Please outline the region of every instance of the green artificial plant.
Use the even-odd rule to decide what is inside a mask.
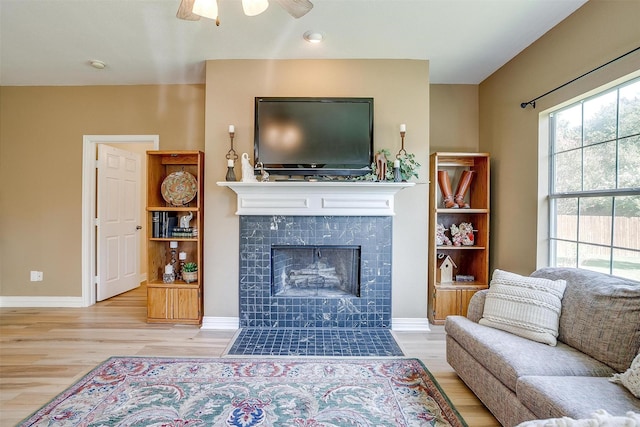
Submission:
[[[400,160],[400,172],[402,181],[407,181],[413,177],[418,178],[418,174],[417,171],[421,165],[415,159],[415,155],[412,153],[406,153],[397,158]],[[390,155],[390,150],[385,148],[378,151],[377,154],[384,154],[387,160],[387,168],[384,181],[394,181],[394,161],[396,157]],[[362,180],[373,181],[377,181],[377,166],[374,161],[371,165],[372,172],[361,177]]]
[[[195,262],[186,262],[182,268],[183,273],[184,272],[195,272],[198,270],[197,265]]]

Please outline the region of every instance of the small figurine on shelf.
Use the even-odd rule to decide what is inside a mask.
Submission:
[[[247,153],[243,153],[241,162],[242,166],[242,182],[257,182],[257,180],[254,173],[254,169],[249,160],[249,157]]]
[[[436,245],[439,246],[451,246],[452,244],[451,240],[444,234],[447,230],[444,226],[444,225],[439,223],[436,227]]]
[[[268,182],[270,174],[264,169],[264,165],[262,162],[258,162],[257,166],[260,170],[261,176],[261,182]]]
[[[193,212],[190,211],[188,214],[181,217],[179,222],[181,228],[189,228],[190,226],[190,222],[193,217]]]
[[[472,224],[463,222],[458,226],[452,224],[450,228],[454,247],[455,246],[473,246],[475,242],[474,241],[474,232]]]
[[[383,151],[380,151],[375,154],[374,159],[376,166],[376,173],[378,181],[383,181],[386,179],[387,171],[387,159]]]
[[[457,266],[451,257],[447,255],[443,254],[437,254],[437,260],[436,281],[442,284],[447,284],[453,282],[453,269],[458,267]]]

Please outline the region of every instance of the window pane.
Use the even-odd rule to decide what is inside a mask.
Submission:
[[[631,137],[619,141],[618,159],[618,188],[629,188],[640,187],[640,137]],[[640,126],[640,113],[638,119],[638,126]]]
[[[640,250],[640,196],[627,196],[623,197],[615,197],[614,238],[613,245],[617,247]]]
[[[552,265],[557,267],[577,268],[577,243],[564,242],[560,241],[552,240],[552,242],[555,246],[555,265],[554,264],[552,259]]]
[[[638,81],[630,85],[624,87],[620,89],[620,95],[619,128],[619,137],[636,134],[640,133],[640,79]]]
[[[583,106],[584,116],[584,145],[588,145],[604,141],[613,140],[616,136],[617,114],[617,92],[615,90],[601,96],[596,97],[585,102]]]
[[[582,242],[611,245],[612,209],[613,197],[598,197],[596,198],[580,198],[580,205],[579,230],[579,236],[578,240]]]
[[[566,110],[561,111],[555,114],[555,139],[554,152],[560,152],[581,147],[582,129],[582,106],[579,104]]]
[[[638,281],[640,281],[640,252],[629,251],[614,249],[613,252],[613,265],[612,274],[618,276]]]
[[[552,232],[552,236],[560,239],[577,241],[577,231],[578,205],[577,198],[573,199],[559,199],[555,200],[556,208],[556,229],[551,231]]]
[[[578,244],[578,267],[589,270],[601,272],[606,274],[610,274],[610,260],[611,250],[610,248],[584,244]]]
[[[555,157],[555,180],[554,191],[559,193],[573,191],[580,191],[582,187],[581,176],[582,176],[581,163],[581,150],[574,150],[568,152],[557,154]]]
[[[550,123],[553,127],[550,132],[552,152],[550,178],[551,185],[549,239],[550,265],[561,267],[578,267],[629,278],[640,281],[640,77],[632,81],[552,113]],[[571,198],[558,198],[558,194]]]
[[[615,141],[592,146],[584,148],[584,186],[583,190],[591,190],[614,189],[616,181],[616,162]]]

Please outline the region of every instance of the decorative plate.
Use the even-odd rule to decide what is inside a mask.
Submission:
[[[161,193],[165,201],[174,206],[182,206],[193,200],[197,193],[197,180],[193,175],[185,171],[178,171],[170,174],[163,180],[161,187]]]

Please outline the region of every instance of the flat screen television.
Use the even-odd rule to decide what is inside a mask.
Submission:
[[[373,98],[311,98],[289,97],[255,97],[254,157],[256,169],[261,162],[269,174],[296,176],[360,176],[370,172],[373,155]]]

